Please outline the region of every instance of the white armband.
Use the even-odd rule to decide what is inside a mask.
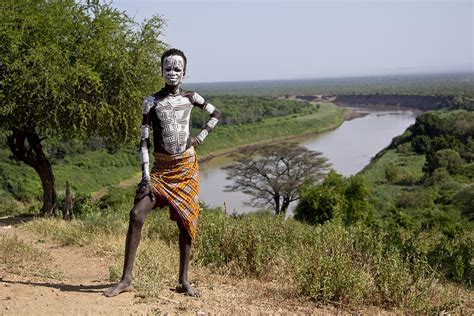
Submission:
[[[207,123],[208,126],[212,129],[217,125],[218,121],[218,119],[214,117],[212,117]]]
[[[141,130],[141,140],[146,139],[150,137],[150,126],[148,125],[142,125]]]
[[[149,156],[148,149],[146,146],[142,146],[140,150],[140,158],[142,169],[142,178],[149,181],[150,180],[149,165]]]
[[[152,106],[153,106],[154,102],[154,98],[153,96],[149,96],[143,101],[142,106],[142,114],[147,114]]]
[[[204,98],[197,93],[194,92],[191,97],[192,98],[191,102],[194,103],[201,105],[205,103]]]
[[[198,142],[198,143],[202,143],[207,136],[208,135],[208,131],[204,129],[196,136],[196,138]]]
[[[208,103],[207,103],[203,109],[209,114],[212,114],[215,110],[216,109],[212,104]]]

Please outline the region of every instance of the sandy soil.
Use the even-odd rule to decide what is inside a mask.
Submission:
[[[246,314],[284,314],[338,314],[342,312],[332,307],[319,308],[311,302],[296,300],[290,293],[286,295],[279,284],[254,280],[240,280],[212,274],[195,276],[197,289],[203,294],[201,298],[192,298],[175,292],[168,288],[162,290],[158,298],[143,300],[134,292],[125,293],[113,298],[107,298],[101,293],[111,285],[108,278],[109,259],[92,256],[85,248],[73,246],[62,247],[51,241],[43,239],[22,227],[3,221],[0,225],[0,235],[15,236],[36,248],[49,254],[52,259],[48,264],[51,269],[63,276],[60,280],[37,277],[27,271],[17,274],[9,273],[0,264],[0,315],[166,315],[183,314],[192,315],[225,314],[239,315]]]

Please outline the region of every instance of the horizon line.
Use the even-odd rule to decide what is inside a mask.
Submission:
[[[449,71],[444,71],[422,72],[398,73],[376,74],[354,75],[329,76],[321,77],[313,77],[291,78],[268,79],[248,80],[240,80],[218,81],[207,81],[183,83],[183,85],[190,84],[190,85],[197,84],[226,84],[241,83],[264,82],[291,81],[299,81],[322,80],[345,79],[379,78],[382,77],[415,76],[436,75],[461,75],[466,74],[474,75],[474,70],[467,70]]]

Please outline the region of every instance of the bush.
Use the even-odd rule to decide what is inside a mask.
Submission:
[[[332,220],[337,218],[341,219],[342,213],[345,207],[346,200],[344,196],[346,185],[342,176],[331,170],[320,185],[307,186],[303,188],[300,193],[300,199],[294,212],[295,214],[294,218],[298,220],[303,221],[309,224],[321,224],[327,221]]]
[[[406,142],[401,144],[396,147],[398,153],[405,155],[407,155],[411,153],[412,151],[412,143],[410,142]]]
[[[431,174],[434,170],[440,168],[444,168],[451,174],[458,173],[462,166],[464,162],[460,156],[459,152],[452,149],[443,149],[435,152],[434,155],[427,155],[427,160],[424,169],[427,173]]]
[[[401,176],[401,172],[399,167],[393,163],[390,163],[385,167],[384,172],[385,178],[387,182],[391,184],[395,183],[399,180]]]
[[[365,180],[361,175],[344,178],[332,170],[326,177],[320,185],[307,185],[302,188],[300,194],[300,200],[294,212],[295,214],[294,218],[301,221],[311,224],[321,224],[327,221],[334,220],[342,221],[345,225],[350,225],[360,220],[367,218],[370,208],[368,200],[369,196],[368,188]]]
[[[467,218],[470,221],[474,220],[474,184],[470,184],[465,187],[458,192],[454,197],[455,204],[459,207],[461,214]]]

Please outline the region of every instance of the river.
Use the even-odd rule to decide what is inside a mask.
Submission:
[[[346,121],[336,129],[319,134],[313,135],[295,140],[306,148],[321,152],[331,163],[333,169],[346,176],[352,175],[363,169],[377,153],[391,142],[392,138],[403,133],[407,127],[414,123],[419,110],[411,110],[389,109],[384,110],[376,109],[356,109],[356,111],[362,112],[366,115]],[[200,163],[201,179],[200,185],[201,189],[200,199],[205,201],[207,205],[214,207],[223,207],[225,202],[227,212],[245,213],[256,210],[252,207],[244,204],[250,200],[250,196],[237,192],[224,192],[224,185],[231,184],[230,180],[226,180],[226,174],[221,168],[231,164],[233,160],[231,153],[230,155],[217,157]]]

